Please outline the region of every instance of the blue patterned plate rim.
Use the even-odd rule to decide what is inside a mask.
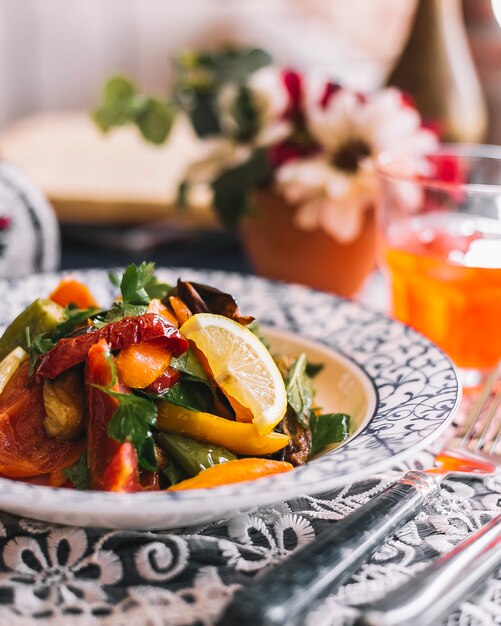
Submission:
[[[214,489],[163,493],[116,494],[80,491],[32,485],[0,477],[0,504],[38,498],[45,500],[44,507],[69,507],[77,514],[91,507],[93,511],[104,512],[111,507],[116,511],[148,506],[181,512],[199,510],[207,501],[221,508],[245,506],[259,494],[256,504],[265,504],[299,495],[325,492],[348,482],[377,473],[421,451],[445,431],[459,405],[461,392],[456,371],[450,360],[440,349],[414,330],[358,303],[299,285],[267,280],[259,277],[231,272],[180,267],[156,269],[159,276],[174,283],[179,275],[184,279],[207,283],[236,295],[241,311],[254,315],[261,324],[292,332],[336,350],[365,372],[374,385],[378,400],[377,410],[362,430],[336,450],[288,473]],[[65,272],[55,272],[0,281],[2,292],[10,296],[0,301],[0,324],[2,328],[36,297],[48,294]],[[73,275],[90,285],[99,302],[111,301],[117,292],[107,279],[108,269],[71,270]],[[46,498],[50,494],[57,494],[57,498]]]

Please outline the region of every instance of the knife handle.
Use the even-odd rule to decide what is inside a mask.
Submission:
[[[218,626],[256,626],[291,626],[299,621],[318,599],[326,595],[339,585],[351,574],[390,536],[421,509],[423,505],[439,492],[439,480],[436,476],[417,471],[412,471],[345,518],[337,522],[311,543],[298,550],[281,563],[253,581],[247,588],[237,592],[218,622]]]
[[[438,623],[457,605],[475,591],[487,577],[501,565],[501,514],[486,525],[459,544],[449,553],[435,560],[432,564],[381,600],[362,610],[362,614],[357,620],[354,626],[419,626]]]

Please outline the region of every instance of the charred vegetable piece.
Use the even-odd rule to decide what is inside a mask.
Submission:
[[[226,448],[238,454],[251,455],[266,455],[271,454],[285,447],[289,442],[289,437],[280,433],[272,432],[261,437],[253,424],[233,421],[207,413],[189,410],[162,400],[158,405],[157,427],[160,429],[185,435]]]
[[[48,298],[63,307],[73,305],[81,309],[94,308],[98,307],[97,303],[90,291],[88,287],[71,276],[68,276],[63,278]]]
[[[174,491],[190,489],[212,488],[223,485],[252,480],[279,473],[290,471],[294,467],[289,463],[259,458],[246,458],[231,461],[227,463],[215,465],[200,472],[197,476],[183,481],[169,488],[169,491]]]
[[[38,299],[31,304],[9,325],[0,339],[0,359],[2,359],[13,350],[19,346],[26,350],[27,348],[27,334],[26,329],[29,329],[29,336],[34,337],[44,333],[53,331],[57,324],[64,320],[64,308],[49,299]]]
[[[85,410],[85,392],[80,373],[74,370],[68,370],[53,380],[45,379],[43,394],[46,416],[44,420],[44,427],[48,436],[65,441],[71,441],[77,439],[83,432],[86,415]]]
[[[50,438],[46,435],[43,425],[45,414],[43,399],[43,384],[28,376],[28,363],[24,362],[18,368],[9,381],[0,397],[0,474],[11,477],[18,477],[36,476],[49,473],[59,466],[67,451],[70,444]]]
[[[144,392],[151,395],[161,397],[170,391],[170,389],[179,382],[181,375],[179,371],[169,366],[156,380],[145,388],[144,387]]]
[[[295,466],[304,465],[310,456],[311,448],[311,431],[300,424],[294,412],[289,408],[282,422],[282,428],[284,433],[290,437],[290,443],[283,452],[283,460],[290,462]]]
[[[87,459],[90,476],[91,489],[118,491],[136,491],[140,489],[136,451],[130,442],[122,444],[108,435],[108,426],[119,404],[118,400],[97,387],[99,386],[110,388],[119,393],[126,393],[127,389],[116,379],[110,346],[102,339],[90,348],[85,369],[85,379],[87,390],[89,416],[87,434]]]
[[[194,476],[203,470],[218,464],[227,462],[237,458],[225,448],[213,444],[203,443],[181,435],[172,433],[159,433],[155,438],[156,442],[169,454],[169,456],[187,472],[189,476]]]
[[[244,325],[250,324],[254,319],[252,316],[244,316],[240,314],[237,303],[232,296],[213,287],[203,284],[178,280],[177,285],[177,294],[186,304],[192,313],[210,313],[219,314],[234,320]]]
[[[146,314],[134,317],[127,317],[89,333],[75,337],[62,339],[48,352],[42,357],[37,373],[48,378],[54,378],[66,370],[84,361],[91,347],[103,339],[109,344],[111,350],[115,350],[125,348],[131,345],[151,341],[155,341],[160,345],[166,348],[175,356],[180,356],[188,347],[188,341],[180,335],[179,330],[156,314]]]

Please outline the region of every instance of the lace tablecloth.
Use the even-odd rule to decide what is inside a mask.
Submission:
[[[404,468],[397,468],[391,472],[315,497],[305,496],[229,520],[225,520],[201,527],[162,532],[114,531],[52,525],[2,514],[0,530],[0,624],[12,626],[34,624],[74,626],[179,626],[183,625],[209,626],[214,623],[235,591],[265,569],[270,568],[372,497],[397,477]],[[501,478],[500,474],[481,481],[445,481],[439,497],[384,545],[339,591],[312,609],[306,626],[348,626],[355,618],[357,605],[377,598],[392,590],[440,554],[486,523],[501,510]],[[448,626],[490,626],[501,623],[501,572],[487,583],[481,594],[463,604],[446,622]],[[431,455],[422,455],[414,466],[430,463]]]

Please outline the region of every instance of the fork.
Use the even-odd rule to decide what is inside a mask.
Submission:
[[[414,517],[430,500],[439,494],[441,481],[446,477],[482,478],[494,474],[501,459],[495,454],[501,437],[501,424],[495,425],[497,412],[501,403],[501,360],[489,376],[481,393],[467,414],[462,438],[453,437],[436,456],[434,466],[426,470],[411,470],[395,483],[324,532],[313,542],[298,550],[290,557],[255,580],[243,590],[237,592],[218,622],[218,626],[255,626],[293,626],[300,623],[315,602],[334,590],[359,568],[376,549],[399,528]]]

